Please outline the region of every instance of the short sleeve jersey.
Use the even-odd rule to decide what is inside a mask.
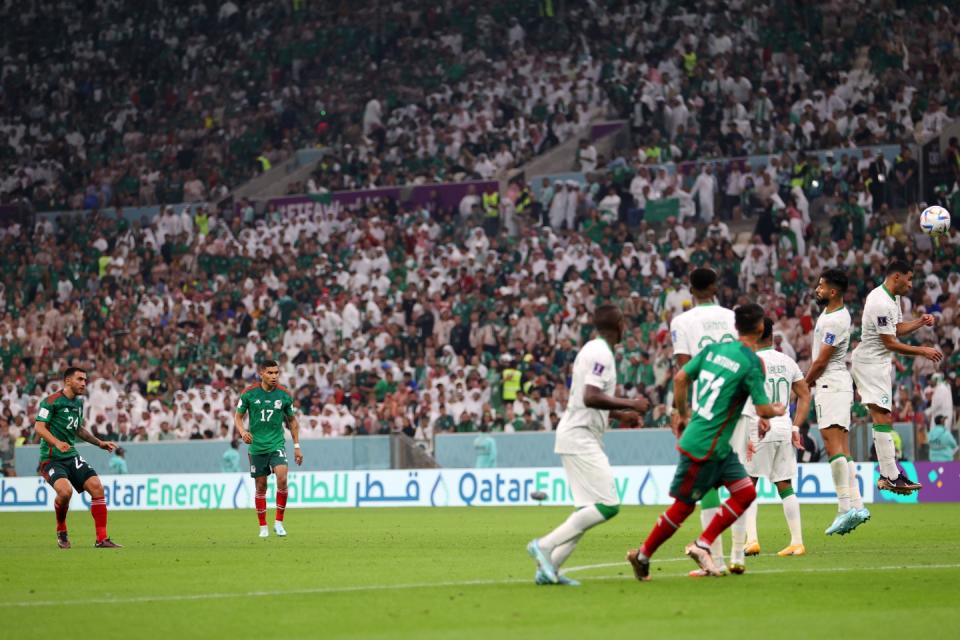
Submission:
[[[880,336],[886,334],[896,336],[896,325],[902,321],[902,314],[899,296],[895,296],[888,291],[885,286],[881,285],[870,292],[867,296],[862,314],[862,321],[861,342],[856,351],[856,359],[861,362],[888,363],[892,360],[892,355],[882,342]]]
[[[709,345],[682,368],[688,377],[696,382],[692,396],[692,417],[678,442],[678,450],[692,460],[700,462],[711,458],[722,459],[730,453],[731,446],[729,442],[747,399],[751,398],[756,405],[770,404],[764,385],[764,367],[757,355],[738,341]]]
[[[285,437],[284,428],[286,419],[295,416],[293,399],[286,387],[278,386],[269,392],[264,390],[259,383],[246,388],[241,395],[236,410],[240,414],[249,414],[249,427],[253,440],[248,449],[250,454],[262,454],[285,449]]]
[[[816,360],[824,345],[831,346],[834,350],[823,372],[817,382],[819,384],[828,385],[831,391],[852,391],[852,381],[845,360],[849,345],[850,338],[851,318],[845,306],[831,312],[824,312],[818,317],[815,327],[812,348],[812,359]]]
[[[764,389],[771,402],[789,405],[792,391],[793,384],[804,377],[797,363],[786,354],[776,351],[771,346],[755,352],[764,364]],[[792,421],[789,414],[773,418],[769,421],[771,430],[764,436],[764,442],[782,442],[791,440],[792,428]],[[752,400],[748,399],[741,414],[756,418],[756,411]],[[759,440],[758,422],[752,421],[750,437],[755,442]]]
[[[45,440],[41,440],[40,449],[40,461],[47,460],[68,459],[78,455],[74,445],[76,441],[78,430],[83,426],[83,402],[79,396],[71,400],[61,391],[45,398],[41,401],[36,418],[36,422],[45,423],[51,434],[60,440],[70,445],[70,449],[64,453],[49,445]]]
[[[736,341],[739,337],[735,327],[735,315],[733,311],[715,304],[701,304],[679,315],[672,320],[670,327],[674,355],[686,355],[694,357],[705,347],[711,344]]]
[[[571,454],[584,453],[586,449],[595,447],[602,442],[602,436],[608,425],[609,411],[587,408],[583,400],[586,386],[595,386],[608,395],[613,395],[616,390],[617,375],[614,355],[612,349],[604,339],[596,338],[586,343],[577,355],[573,365],[571,389],[567,406],[557,428],[555,452],[559,454]]]

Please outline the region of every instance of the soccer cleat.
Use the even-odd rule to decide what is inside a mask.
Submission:
[[[715,565],[711,555],[709,547],[705,547],[701,546],[694,541],[684,547],[684,553],[693,560],[699,566],[703,573],[703,577],[718,577],[725,575],[726,567],[724,567],[722,572]],[[691,577],[700,577],[694,576],[690,573]]]
[[[576,580],[563,575],[558,575],[558,583],[553,583],[548,580],[542,570],[538,569],[535,575],[535,584],[540,585],[549,585],[572,586],[576,587],[582,584]]]
[[[539,546],[537,538],[528,543],[526,548],[529,555],[537,562],[539,569],[543,572],[544,576],[550,583],[557,584],[559,583],[556,571],[547,555],[543,553]]]
[[[650,581],[650,562],[649,558],[641,556],[639,549],[632,549],[628,551],[626,558],[632,567],[636,578],[640,581]]]
[[[741,575],[746,572],[746,568],[745,564],[735,563],[731,563],[729,566],[729,570],[731,574],[737,575]]]
[[[274,523],[274,530],[277,536],[281,537],[285,537],[287,534],[285,530],[282,522],[278,521]]]
[[[795,545],[790,545],[777,553],[777,555],[781,557],[796,556],[801,556],[805,555],[805,548],[803,544],[799,544]]]
[[[94,544],[96,548],[122,548],[122,545],[115,543],[109,538],[105,538],[104,540],[98,541]]]
[[[851,508],[851,509],[843,513],[838,513],[833,522],[825,531],[826,536],[836,534],[844,535],[853,529],[853,522],[855,522],[857,511]]]
[[[758,556],[761,552],[761,548],[757,540],[747,542],[744,548],[744,554],[747,556]]]
[[[264,526],[260,526],[259,535],[260,538],[265,538],[269,537],[269,530],[267,526],[263,525]]]
[[[923,488],[922,485],[918,483],[913,482],[908,479],[901,473],[895,479],[891,480],[884,476],[880,476],[877,483],[877,488],[881,490],[886,490],[901,495],[908,495]]]
[[[726,565],[721,565],[717,570],[718,574],[709,574],[702,569],[695,569],[688,572],[688,577],[694,578],[715,577],[720,577],[728,575],[730,572]]]
[[[859,524],[863,524],[871,519],[871,514],[869,510],[865,507],[857,510],[857,516],[859,520]]]
[[[69,549],[73,547],[70,542],[66,531],[62,531],[57,533],[58,548],[63,549]]]

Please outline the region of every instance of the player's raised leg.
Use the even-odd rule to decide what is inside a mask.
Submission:
[[[871,513],[864,505],[860,483],[857,473],[857,464],[849,454],[846,456],[849,475],[849,484],[851,507],[857,511],[857,526],[866,522],[871,519]]]
[[[86,480],[82,488],[90,495],[91,503],[90,511],[95,524],[96,538],[95,546],[98,548],[120,548],[121,546],[110,539],[107,532],[107,507],[103,488],[98,476],[93,475]]]
[[[856,517],[856,511],[852,509],[850,495],[850,479],[846,453],[849,448],[848,437],[848,432],[839,425],[833,425],[820,430],[829,458],[831,473],[837,496],[837,514],[833,522],[825,531],[826,535],[839,534],[843,535],[853,528]],[[824,401],[823,396],[819,396],[817,402]]]

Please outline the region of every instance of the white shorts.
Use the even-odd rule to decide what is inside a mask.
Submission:
[[[797,465],[796,450],[790,441],[767,442],[761,441],[755,445],[756,449],[751,460],[743,464],[751,477],[765,477],[772,482],[791,481],[797,474]]]
[[[853,391],[833,391],[826,389],[818,389],[814,396],[814,400],[818,426],[821,430],[836,426],[849,431],[851,419],[851,412],[853,401]]]
[[[584,454],[561,454],[562,463],[566,473],[574,500],[574,505],[578,508],[596,504],[602,504],[610,506],[620,505],[620,501],[617,497],[612,468],[606,455],[601,450]]]
[[[851,369],[851,373],[864,405],[873,404],[888,411],[892,411],[892,362],[859,362],[854,358]]]

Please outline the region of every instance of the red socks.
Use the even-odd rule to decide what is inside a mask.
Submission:
[[[667,540],[671,537],[684,521],[695,510],[695,505],[677,500],[660,516],[651,532],[640,548],[640,553],[648,559]]]
[[[97,499],[92,500],[90,510],[95,523],[96,535],[97,542],[100,542],[107,538],[107,508],[105,498],[102,497]]]
[[[66,519],[69,506],[69,500],[62,504],[56,500],[54,502],[57,526],[56,524],[56,532],[67,532]]]
[[[280,491],[278,490],[276,494],[276,522],[282,522],[284,518],[285,507],[286,505],[288,493],[287,491]]]
[[[255,494],[255,504],[260,526],[267,526],[266,513],[266,494]]]
[[[727,485],[731,496],[721,507],[697,541],[706,546],[711,545],[718,536],[738,519],[756,498],[756,492],[753,484],[749,478],[744,478]]]

